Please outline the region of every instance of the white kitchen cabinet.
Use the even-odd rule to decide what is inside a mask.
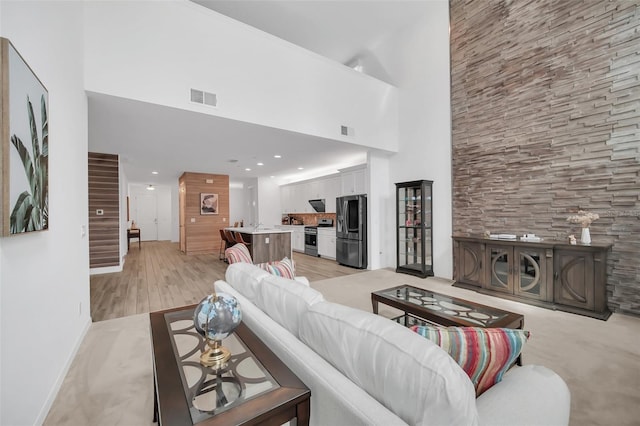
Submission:
[[[325,211],[329,213],[335,213],[335,198],[341,195],[341,179],[339,174],[335,174],[307,181],[284,185],[280,187],[281,199],[281,207],[283,213],[315,213],[315,211],[308,201],[312,199],[325,199],[326,208]],[[362,187],[364,185],[359,185],[358,188]],[[361,193],[365,193],[364,189]],[[364,179],[364,172],[362,176]]]
[[[295,184],[291,186],[291,212],[296,213],[305,213],[305,207],[301,200],[304,196],[304,187],[300,184]]]
[[[335,228],[328,228],[326,229],[318,228],[318,236],[317,241],[318,253],[320,257],[334,259],[336,258],[336,233]]]
[[[308,200],[314,198],[310,194],[310,188],[311,184],[307,182],[303,182],[295,185],[296,189],[296,200],[297,212],[308,213],[315,212],[311,206],[308,202]]]
[[[295,227],[292,233],[292,250],[299,252],[304,252],[305,247],[304,246],[304,229],[303,225],[298,227]]]
[[[283,214],[285,214],[291,212],[291,186],[287,185],[285,185],[280,187],[281,205],[281,209]]]
[[[324,198],[324,181],[320,179],[316,179],[309,182],[308,187],[308,193],[309,199],[317,199]]]
[[[366,166],[359,166],[356,168],[352,168],[341,170],[340,176],[341,182],[341,195],[348,195],[365,194],[367,193]]]
[[[325,195],[321,198],[325,198],[326,208],[326,212],[331,213],[336,213],[336,197],[340,196],[340,189],[341,183],[340,176],[334,176],[324,180],[324,193]]]

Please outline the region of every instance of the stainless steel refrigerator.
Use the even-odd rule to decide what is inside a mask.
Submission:
[[[367,268],[367,200],[366,195],[351,195],[353,196],[336,197],[336,259],[338,263],[349,266],[365,269]]]

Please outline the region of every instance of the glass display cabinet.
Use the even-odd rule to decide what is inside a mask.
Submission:
[[[397,265],[396,272],[405,273],[421,277],[433,276],[432,253],[433,249],[432,238],[432,188],[433,182],[428,180],[419,180],[410,182],[396,183],[397,233]]]

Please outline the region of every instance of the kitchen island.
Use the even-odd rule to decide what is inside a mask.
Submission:
[[[224,228],[235,233],[240,233],[245,241],[249,243],[248,248],[254,263],[260,263],[281,260],[285,257],[292,258],[291,245],[291,230],[272,228],[234,227]]]

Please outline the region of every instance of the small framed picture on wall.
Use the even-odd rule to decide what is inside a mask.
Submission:
[[[200,193],[201,203],[201,215],[218,215],[218,194],[208,193]]]

